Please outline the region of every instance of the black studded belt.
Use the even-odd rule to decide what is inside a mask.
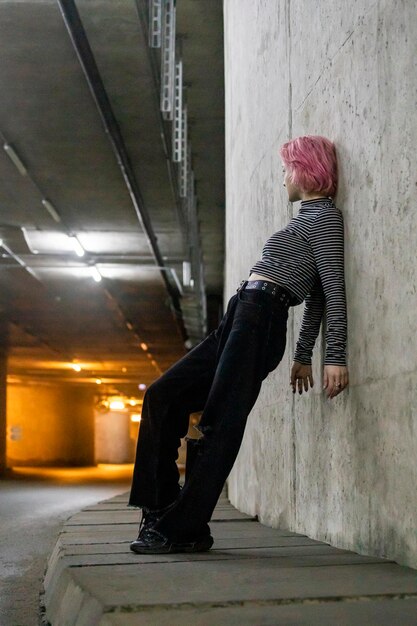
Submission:
[[[247,290],[255,289],[263,291],[270,294],[281,301],[285,306],[289,307],[291,303],[291,296],[289,292],[281,286],[276,283],[271,281],[255,280],[241,281],[240,288]]]

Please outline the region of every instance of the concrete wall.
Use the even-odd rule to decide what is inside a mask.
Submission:
[[[226,160],[226,235],[225,302],[257,259],[268,236],[285,225],[300,204],[289,205],[283,185],[278,147],[289,138],[306,134],[323,134],[337,143],[340,166],[340,188],[335,202],[344,212],[346,239],[346,272],[349,324],[349,365],[351,381],[349,389],[330,402],[321,391],[323,354],[322,335],[317,342],[313,365],[316,383],[313,394],[293,397],[289,384],[289,374],[303,306],[293,309],[289,319],[287,352],[280,366],[266,380],[249,419],[242,447],[228,482],[231,502],[247,513],[258,514],[262,522],[275,527],[287,527],[339,546],[369,554],[384,555],[417,568],[417,384],[416,359],[417,264],[416,93],[417,26],[414,1],[322,0],[314,3],[303,0],[225,0]]]
[[[7,440],[7,466],[28,465],[40,466],[47,465],[94,465],[94,393],[88,389],[71,385],[27,385],[9,384],[8,389],[7,416],[8,435]]]

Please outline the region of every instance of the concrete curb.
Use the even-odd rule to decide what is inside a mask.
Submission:
[[[386,625],[417,626],[417,572],[388,560],[360,555],[346,550],[339,550],[329,545],[289,531],[269,528],[235,509],[222,493],[210,524],[215,541],[212,551],[200,554],[136,555],[129,551],[129,542],[136,537],[140,512],[126,507],[128,494],[122,494],[81,511],[67,520],[48,561],[41,599],[42,624],[52,626],[180,626],[209,626],[223,624],[263,624],[292,626],[337,625]]]

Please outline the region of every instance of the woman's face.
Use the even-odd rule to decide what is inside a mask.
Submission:
[[[282,162],[282,170],[284,178],[283,186],[286,187],[287,192],[289,201],[293,202],[297,201],[301,199],[300,194],[298,187],[291,182],[290,178],[290,174],[289,169],[288,171],[286,167]]]

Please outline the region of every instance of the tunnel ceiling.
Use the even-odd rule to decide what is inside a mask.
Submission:
[[[110,389],[133,394],[139,382],[148,384],[186,352],[183,342],[193,345],[204,337],[200,311],[207,310],[209,319],[217,321],[222,292],[224,249],[224,119],[222,0],[176,0],[176,48],[183,61],[183,83],[188,115],[188,135],[195,186],[197,224],[191,249],[186,206],[178,191],[178,164],[172,162],[171,137],[173,123],[160,112],[160,74],[161,50],[148,45],[148,2],[144,0],[78,0],[75,5],[131,167],[141,205],[148,217],[163,264],[157,262],[121,166],[110,139],[58,2],[54,1],[0,1],[0,35],[2,62],[0,66],[0,242],[0,323],[2,344],[8,345],[10,382],[64,381],[95,384],[98,379]],[[202,261],[201,290],[182,284],[183,261],[189,261],[197,247]],[[76,255],[74,235],[85,251],[83,258]],[[22,175],[12,157],[16,153],[26,170]]]

